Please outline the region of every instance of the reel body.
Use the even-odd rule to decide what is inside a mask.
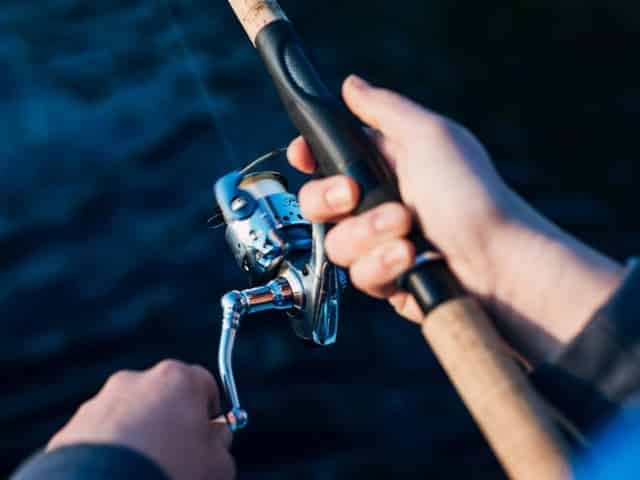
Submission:
[[[294,253],[308,251],[311,247],[312,239],[310,223],[302,217],[296,197],[287,191],[286,181],[280,174],[273,172],[258,172],[241,177],[228,211],[225,216],[227,228],[226,233],[227,242],[239,266],[251,276],[252,283],[259,283],[273,278],[281,264]]]
[[[255,164],[275,156],[276,151],[254,163],[244,170],[231,172],[216,183],[215,190],[219,211],[213,220],[216,226],[226,225],[226,239],[238,265],[249,275],[252,288],[228,293],[222,298],[223,322],[218,357],[219,369],[226,397],[232,409],[225,417],[233,431],[244,427],[248,419],[247,413],[241,408],[232,368],[232,355],[235,339],[242,319],[253,313],[268,310],[284,310],[289,318],[294,332],[300,339],[315,345],[325,347],[335,343],[338,330],[340,299],[347,280],[344,272],[329,262],[324,251],[325,226],[312,224],[302,216],[297,199],[288,189],[287,181],[280,173],[272,171],[248,172]]]

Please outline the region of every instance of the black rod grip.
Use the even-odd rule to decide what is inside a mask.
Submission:
[[[344,174],[352,177],[360,187],[361,197],[356,213],[361,213],[386,202],[400,200],[395,174],[359,122],[338,97],[329,91],[314,67],[291,23],[285,20],[280,20],[265,26],[256,38],[256,46],[272,77],[290,118],[307,142],[318,164],[318,173],[322,176]],[[402,286],[414,295],[425,313],[446,300],[462,295],[463,291],[443,260],[421,262],[410,272],[403,277]],[[418,251],[433,250],[420,234],[411,236]]]
[[[399,198],[393,171],[372,143],[358,121],[337,97],[328,90],[303,48],[302,43],[289,22],[283,20],[272,23],[263,29],[256,38],[256,46],[274,80],[276,87],[292,121],[307,141],[317,161],[321,177],[345,173],[355,179],[361,188],[362,198],[357,212],[362,212],[385,202]]]

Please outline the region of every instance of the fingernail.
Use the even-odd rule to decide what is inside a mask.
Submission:
[[[397,223],[398,219],[397,215],[392,211],[386,210],[380,212],[374,217],[373,224],[375,230],[380,233],[385,233],[393,229]]]
[[[349,76],[348,81],[351,87],[352,87],[359,90],[363,90],[369,87],[371,85],[361,77],[357,75],[353,74]]]
[[[407,262],[408,255],[407,250],[403,244],[399,244],[393,246],[383,254],[383,262],[388,266],[394,268],[402,268],[402,270]]]
[[[343,184],[339,184],[329,189],[326,193],[326,200],[330,207],[331,207],[335,210],[342,211],[351,207],[351,193],[348,187]]]

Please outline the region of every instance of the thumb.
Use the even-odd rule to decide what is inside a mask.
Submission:
[[[423,119],[427,112],[419,105],[399,94],[390,90],[374,87],[357,75],[350,75],[343,84],[343,97],[349,109],[367,125],[392,138],[400,138],[415,125],[418,120]]]

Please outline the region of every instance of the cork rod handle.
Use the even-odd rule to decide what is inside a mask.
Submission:
[[[468,297],[452,300],[438,307],[423,320],[422,331],[424,336],[510,478],[521,480],[533,480],[537,479],[562,480],[570,478],[566,449],[548,413],[546,405],[532,387],[520,367],[515,363],[489,319],[475,299]]]
[[[266,26],[278,20],[286,20],[288,19],[276,0],[228,0],[236,16],[244,28],[251,42],[255,45],[257,34]]]

